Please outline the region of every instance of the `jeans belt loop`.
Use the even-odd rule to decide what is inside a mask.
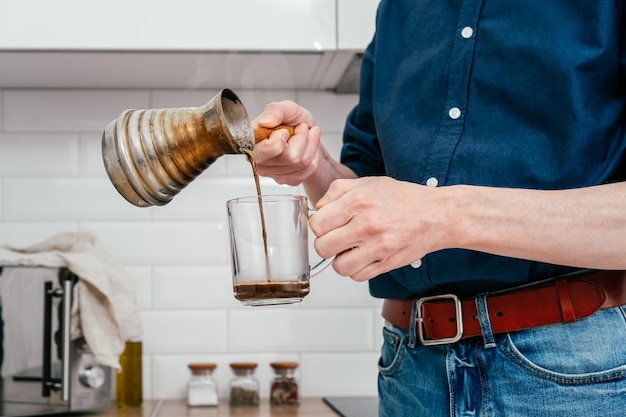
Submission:
[[[491,325],[487,303],[487,294],[481,294],[475,298],[475,302],[477,310],[477,317],[479,322],[484,344],[485,349],[497,347],[496,346],[495,340]]]
[[[416,327],[418,324],[418,319],[417,308],[418,300],[414,298],[412,305],[411,311],[410,326],[408,333],[408,346],[411,350],[416,346],[417,342],[417,331]]]

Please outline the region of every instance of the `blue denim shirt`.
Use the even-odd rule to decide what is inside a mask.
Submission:
[[[562,189],[590,186],[624,179],[622,161],[626,146],[625,82],[626,60],[625,12],[623,1],[557,0],[497,0],[382,0],[378,10],[376,35],[363,56],[359,103],[349,115],[345,129],[342,161],[360,176],[386,175],[401,180],[441,186],[459,184],[540,189]],[[403,298],[451,291],[460,295],[467,295],[514,286],[566,272],[569,268],[457,249],[449,249],[429,254],[418,269],[407,266],[370,280],[371,295],[388,298]]]

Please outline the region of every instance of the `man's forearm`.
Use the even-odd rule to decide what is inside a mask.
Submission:
[[[626,269],[626,182],[563,191],[547,191],[464,186],[454,187],[455,201],[453,214],[455,235],[460,247],[506,256],[546,262],[556,264],[599,269]]]

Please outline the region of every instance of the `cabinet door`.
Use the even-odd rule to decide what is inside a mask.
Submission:
[[[76,0],[0,0],[0,50],[122,50],[167,50],[178,51],[182,50],[295,51],[320,51],[336,49],[336,0],[136,0],[114,0],[98,1]]]
[[[379,0],[337,0],[338,20],[338,38],[337,42],[339,50],[363,50],[371,40],[375,30],[375,18]]]

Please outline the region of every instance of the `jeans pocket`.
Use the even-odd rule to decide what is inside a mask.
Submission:
[[[536,376],[564,384],[584,384],[626,378],[626,315],[623,307],[617,307],[597,312],[591,316],[572,323],[545,326],[508,334],[501,345],[506,354],[519,366]]]
[[[403,330],[393,325],[386,323],[382,330],[383,334],[383,344],[381,350],[381,355],[378,364],[379,372],[385,376],[391,376],[395,374],[400,367],[403,355],[406,349],[406,332]]]

